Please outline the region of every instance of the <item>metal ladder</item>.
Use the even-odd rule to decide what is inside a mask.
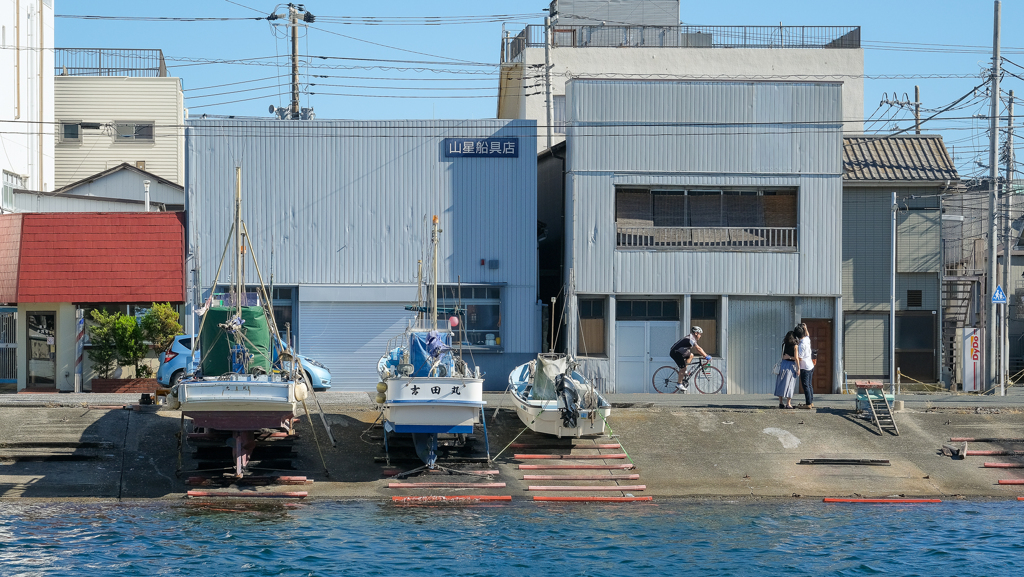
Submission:
[[[897,426],[890,406],[881,386],[865,389],[867,400],[875,423],[881,434],[890,429],[897,437],[900,434]],[[877,390],[879,396],[876,398],[872,393]]]

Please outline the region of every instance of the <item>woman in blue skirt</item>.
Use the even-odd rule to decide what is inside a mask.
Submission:
[[[790,402],[795,392],[799,379],[799,371],[798,340],[791,330],[784,338],[782,356],[774,394],[779,398],[779,409],[795,409]]]

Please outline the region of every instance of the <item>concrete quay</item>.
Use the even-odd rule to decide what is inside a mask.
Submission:
[[[506,483],[501,488],[389,488],[386,473],[415,468],[417,462],[379,462],[384,455],[381,429],[372,427],[379,414],[366,393],[327,392],[318,395],[338,446],[331,447],[318,414],[298,424],[296,475],[304,475],[315,483],[283,490],[304,490],[314,499],[386,499],[398,495],[511,495],[513,500],[531,500],[534,495],[577,496],[650,496],[658,498],[913,497],[1014,499],[1024,495],[1024,485],[999,485],[1000,479],[1024,479],[1024,469],[983,468],[983,462],[1024,463],[1021,456],[970,456],[955,460],[940,451],[954,437],[1024,440],[1024,390],[1012,388],[1006,397],[939,393],[898,395],[905,409],[895,414],[900,436],[880,432],[874,424],[856,413],[854,395],[818,395],[813,410],[778,410],[776,398],[759,395],[609,395],[614,408],[608,422],[613,436],[598,443],[620,442],[623,450],[584,449],[595,440],[579,439],[571,455],[627,452],[626,460],[558,461],[577,463],[635,463],[635,471],[588,470],[593,475],[637,473],[637,480],[593,481],[523,480],[524,474],[581,474],[577,471],[522,471],[517,465],[545,462],[515,458],[520,453],[568,453],[572,440],[543,437],[525,430],[512,408],[512,397],[488,392],[487,427],[492,464],[460,464],[458,468],[498,470],[487,478],[432,473],[404,479],[410,483]],[[85,499],[181,499],[186,495],[188,472],[177,475],[180,412],[139,407],[137,395],[84,394],[0,395],[0,498]],[[889,466],[818,464],[798,464],[803,459],[889,460]],[[1024,451],[1024,443],[968,443],[968,449]],[[581,485],[643,485],[645,489],[587,492]],[[564,485],[580,485],[580,491],[537,492],[528,488],[533,485]],[[545,446],[545,450],[507,447],[512,442]],[[187,450],[181,467],[186,471],[196,467]]]

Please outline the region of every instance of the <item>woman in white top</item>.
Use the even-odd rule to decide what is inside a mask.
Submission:
[[[806,324],[802,323],[795,327],[794,333],[798,340],[798,348],[800,383],[802,389],[805,397],[805,404],[799,406],[799,408],[810,409],[814,407],[813,402],[813,391],[812,378],[814,367],[812,356],[811,344]]]

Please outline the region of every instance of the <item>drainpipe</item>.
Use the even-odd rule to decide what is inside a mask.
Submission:
[[[546,138],[547,148],[551,150],[553,137],[552,114],[552,100],[550,70],[551,72],[550,50],[552,42],[552,37],[550,23],[550,17],[545,17],[545,97],[546,119]]]
[[[148,213],[150,210],[150,180],[143,180],[144,190],[144,211]]]
[[[39,130],[37,138],[38,178],[36,185],[40,187],[40,190],[45,190],[43,158],[43,128],[45,125],[44,111],[43,84],[45,59],[44,40],[44,5],[41,1],[39,4],[39,50],[38,55],[39,63],[38,102]]]

